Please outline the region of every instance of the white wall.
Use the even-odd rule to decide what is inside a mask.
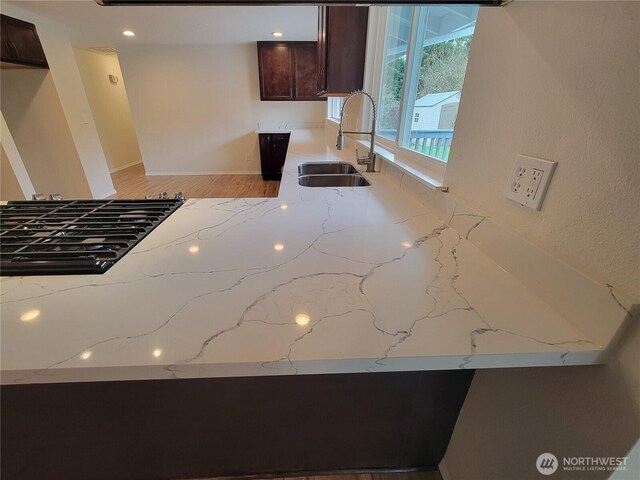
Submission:
[[[515,2],[501,8],[482,8],[478,20],[446,176],[451,194],[492,217],[495,221],[519,233],[601,282],[610,284],[636,298],[640,297],[640,151],[638,129],[640,114],[639,38],[640,4],[633,2]],[[534,460],[545,451],[561,456],[624,456],[638,441],[640,434],[640,312],[634,311],[608,365],[591,367],[490,370],[477,371],[445,458],[446,476],[454,480],[540,479]],[[559,162],[542,211],[534,212],[502,198],[503,187],[518,152]],[[594,479],[608,478],[609,472],[557,472],[551,478]],[[628,471],[617,474],[616,478],[640,478],[640,462],[637,446]]]
[[[445,180],[452,194],[473,205],[603,283],[608,282],[636,297],[640,296],[640,269],[637,262],[640,249],[640,190],[637,185],[640,174],[640,138],[638,130],[638,106],[640,102],[638,47],[639,6],[637,2],[516,2],[500,9],[482,8],[473,43]],[[541,212],[525,208],[503,197],[502,192],[518,153],[556,161],[558,165]]]
[[[0,144],[0,200],[6,201],[7,200],[24,200],[26,197],[20,186],[19,182],[2,144]]]
[[[99,136],[110,172],[116,171],[141,162],[141,156],[122,74],[117,56],[113,54],[106,54],[86,49],[74,48],[74,52]],[[118,77],[118,83],[114,84],[110,82],[109,75],[114,75]]]
[[[50,72],[45,69],[1,69],[0,74],[0,93],[2,113],[33,187],[38,192],[47,195],[53,193],[61,193],[64,198],[92,198],[91,192],[59,98]]]
[[[260,102],[256,43],[245,44],[204,46],[200,45],[180,46],[128,46],[119,48],[118,53],[136,128],[145,168],[148,174],[169,174],[244,173],[259,172],[260,168],[257,136],[253,132],[259,125],[322,126],[326,115],[326,102]]]
[[[27,172],[22,159],[18,151],[3,114],[0,110],[0,145],[2,152],[2,173],[3,177],[0,198],[1,200],[24,199],[30,199],[35,190]],[[19,185],[17,190],[15,184],[10,186],[5,184],[4,174],[5,170],[11,179],[6,181],[13,183],[14,181]]]
[[[63,25],[44,17],[2,1],[2,13],[17,18],[30,22],[35,24],[45,52],[50,68],[50,74],[60,100],[69,129],[82,165],[83,173],[89,185],[91,194],[95,198],[102,198],[115,193],[105,158],[95,126],[68,35]]]

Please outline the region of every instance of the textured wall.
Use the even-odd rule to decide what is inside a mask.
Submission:
[[[473,44],[446,177],[451,193],[602,282],[608,282],[636,297],[640,296],[640,146],[638,107],[640,103],[639,43],[640,5],[634,2],[516,2],[502,8],[481,10]],[[558,165],[541,212],[530,210],[504,198],[501,194],[518,153],[556,161]]]
[[[633,2],[515,2],[501,8],[481,9],[466,78],[446,180],[453,194],[603,283],[613,284],[638,299],[640,266],[640,159],[639,112],[640,4]],[[446,477],[455,480],[519,480],[543,478],[534,467],[539,454],[550,451],[558,456],[630,456],[628,471],[615,473],[616,480],[640,478],[640,311],[623,331],[607,365],[599,366],[477,371],[445,458]],[[518,152],[559,162],[542,210],[538,212],[517,205],[501,195]],[[551,478],[584,480],[609,478],[610,472],[566,472],[559,470]]]

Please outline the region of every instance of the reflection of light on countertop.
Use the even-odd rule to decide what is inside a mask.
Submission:
[[[308,324],[310,320],[310,317],[306,314],[299,314],[295,316],[295,321],[298,325],[303,326]]]
[[[401,244],[406,248],[411,248],[413,246],[413,242],[410,242],[406,241]]]
[[[189,252],[193,253],[197,253],[199,250],[199,246],[195,245],[193,245],[188,248]]]
[[[162,354],[162,349],[157,348],[153,350],[152,355],[157,358],[161,356]]]
[[[80,358],[83,360],[86,360],[91,357],[92,353],[90,350],[86,350],[88,351],[85,351],[80,354]]]
[[[24,322],[29,322],[37,318],[40,314],[40,310],[36,309],[32,309],[25,312],[20,316],[20,320]]]
[[[287,204],[283,204],[279,207],[283,210],[285,210],[289,207],[288,206]]]
[[[273,247],[275,251],[280,251],[284,249],[284,245],[281,243],[275,243]]]

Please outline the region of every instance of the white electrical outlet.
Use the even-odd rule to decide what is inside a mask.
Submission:
[[[518,156],[504,191],[504,196],[522,205],[539,211],[552,176],[558,162],[549,161],[523,155]]]

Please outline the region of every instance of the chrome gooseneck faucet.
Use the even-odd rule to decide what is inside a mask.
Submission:
[[[371,140],[370,145],[370,150],[366,156],[360,156],[356,148],[356,158],[358,165],[367,165],[366,172],[374,172],[375,170],[376,154],[374,153],[376,118],[376,105],[374,100],[371,95],[363,90],[355,90],[346,97],[341,109],[339,130],[337,138],[336,148],[339,150],[343,150],[344,146],[344,134],[359,134],[370,135]],[[350,99],[359,95],[367,96],[370,100],[373,112],[371,128],[370,132],[347,131],[343,131],[343,119],[345,108]]]

